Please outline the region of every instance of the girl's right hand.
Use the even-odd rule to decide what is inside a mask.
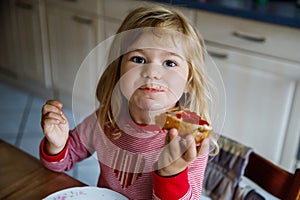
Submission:
[[[42,113],[41,126],[43,130],[44,134],[47,139],[46,148],[48,154],[56,154],[63,150],[64,147],[67,141],[69,133],[69,123],[67,118],[63,112],[62,109],[63,105],[61,102],[54,100],[48,100],[42,109]]]

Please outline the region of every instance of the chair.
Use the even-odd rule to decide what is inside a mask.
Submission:
[[[290,173],[276,165],[254,152],[252,152],[249,157],[248,163],[244,173],[244,176],[248,178],[269,193],[276,197],[280,199],[287,200],[300,200],[300,169],[297,169],[294,174]]]
[[[300,200],[300,169],[297,169],[294,174],[291,173],[283,169],[256,153],[254,149],[228,137],[221,135],[218,141],[219,147],[219,153],[216,155],[211,157],[208,162],[205,174],[205,179],[203,183],[203,195],[215,199],[262,199],[267,198],[252,186],[243,181],[243,176],[251,180],[255,184],[266,191],[268,193],[282,200]]]

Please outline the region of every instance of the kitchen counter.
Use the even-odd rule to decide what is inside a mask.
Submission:
[[[249,19],[275,24],[296,28],[300,28],[300,7],[297,7],[296,0],[293,1],[289,0],[273,0],[266,3],[257,3],[260,1],[248,0],[155,0],[153,1],[164,3],[168,3],[179,6],[182,6],[195,9],[199,9],[207,11],[239,17]]]

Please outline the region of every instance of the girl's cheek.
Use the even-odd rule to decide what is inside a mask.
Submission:
[[[127,100],[129,100],[133,93],[132,88],[132,86],[130,84],[130,80],[128,80],[126,76],[126,78],[123,78],[121,77],[120,81],[119,81],[121,93],[124,95]]]
[[[138,70],[132,69],[134,70],[123,71],[126,73],[123,73],[118,83],[120,87],[120,89],[122,93],[128,101],[130,99],[134,92],[137,88],[139,86],[135,85],[135,84],[138,79]]]
[[[186,77],[182,75],[178,72],[173,72],[175,73],[169,73],[167,77],[167,81],[169,82],[169,86],[172,92],[173,93],[178,97],[180,97],[185,90],[186,89],[187,79],[187,75]]]

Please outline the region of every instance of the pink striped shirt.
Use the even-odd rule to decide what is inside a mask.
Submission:
[[[124,135],[118,139],[111,140],[107,130],[102,131],[97,120],[96,112],[89,116],[73,130],[70,132],[68,142],[64,150],[55,156],[47,155],[44,149],[46,139],[42,141],[40,147],[40,160],[46,167],[54,171],[60,171],[69,170],[78,162],[90,156],[96,152],[98,159],[101,171],[98,181],[98,186],[108,188],[118,192],[124,195],[130,199],[200,199],[205,170],[207,162],[207,155],[202,155],[189,165],[187,169],[175,176],[169,177],[161,177],[155,172],[154,167],[160,153],[164,145],[166,131],[162,130],[157,126],[152,125],[146,126],[137,125],[127,118],[122,119],[118,124]]]

